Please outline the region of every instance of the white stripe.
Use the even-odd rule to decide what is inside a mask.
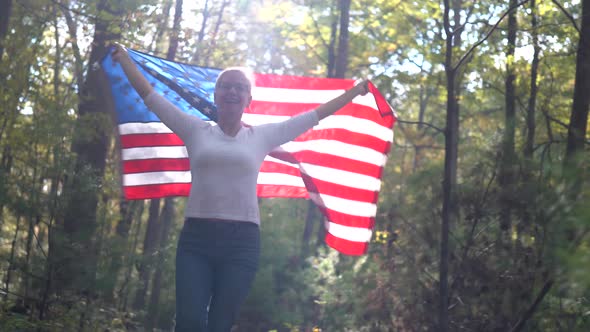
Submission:
[[[326,221],[325,223],[326,231],[336,237],[355,242],[369,242],[373,233],[371,229],[355,227],[346,226]]]
[[[322,104],[339,96],[345,92],[345,90],[322,90],[300,89],[272,88],[268,87],[254,87],[252,90],[252,99],[258,101],[284,103],[296,103],[301,104],[305,103],[314,104]],[[364,96],[358,96],[354,98],[353,103],[367,106],[377,110],[377,105],[374,96],[370,93]]]
[[[287,174],[279,173],[274,173],[260,172],[257,180],[257,184],[270,185],[285,185],[298,187],[305,188],[304,182],[300,177]]]
[[[125,160],[150,159],[159,158],[188,158],[188,153],[185,146],[158,146],[156,147],[148,147],[128,148],[122,149],[122,159]]]
[[[174,133],[168,127],[161,122],[147,122],[149,123],[141,122],[130,122],[128,123],[119,124],[118,127],[120,135],[137,134],[151,134],[170,133]],[[208,123],[213,124],[213,121],[205,121]]]
[[[300,166],[301,172],[309,175],[310,177],[329,182],[354,188],[372,191],[379,191],[381,184],[380,179],[365,175],[326,167],[303,163],[301,163]]]
[[[163,133],[173,133],[170,129],[161,122],[151,122],[147,123],[135,122],[119,124],[119,132],[121,135],[134,134]]]
[[[349,144],[334,140],[309,140],[307,141],[301,141],[289,142],[281,145],[281,148],[288,152],[293,153],[304,151],[310,151],[337,156],[360,161],[376,165],[380,167],[383,166],[384,162],[383,153],[376,151],[372,149],[356,145]]]
[[[289,162],[278,159],[267,155],[264,160],[264,161],[273,162],[281,164],[292,167],[298,169],[299,169],[299,166],[297,164],[293,164]]]
[[[149,185],[154,184],[177,183],[191,183],[191,176],[190,171],[162,171],[160,172],[151,172],[127,174],[123,175],[123,181],[125,186]],[[293,175],[278,173],[272,173],[260,172],[258,178],[257,184],[276,185],[285,185],[306,188],[301,178]]]
[[[329,195],[310,192],[309,193],[310,198],[317,204],[325,207],[332,210],[346,214],[355,216],[364,217],[375,217],[377,210],[376,204],[346,199]]]
[[[391,129],[369,120],[347,115],[341,115],[335,114],[320,121],[319,124],[313,127],[314,130],[329,129],[344,129],[353,132],[373,136],[387,142],[393,142],[393,132]],[[290,118],[289,116],[283,116],[259,114],[243,113],[242,120],[247,124],[253,126],[269,123],[274,123],[284,121]]]
[[[380,125],[370,120],[355,117],[348,115],[332,115],[320,121],[318,125],[313,128],[317,130],[323,129],[340,128],[348,130],[352,132],[373,136],[384,141],[393,142],[393,130],[385,126]]]
[[[142,173],[126,174],[123,176],[123,180],[124,186],[150,185],[153,184],[180,183],[191,183],[191,175],[189,171],[166,171],[164,172],[154,172]]]

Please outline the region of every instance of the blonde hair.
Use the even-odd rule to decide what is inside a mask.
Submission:
[[[249,87],[250,92],[254,86],[255,88],[255,83],[254,74],[252,70],[246,67],[241,67],[238,66],[234,67],[229,67],[221,71],[218,76],[216,80],[215,87],[215,89],[217,89],[221,78],[225,73],[232,72],[238,72],[242,74],[247,81],[249,86]]]

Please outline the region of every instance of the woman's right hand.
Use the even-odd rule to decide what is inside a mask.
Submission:
[[[113,61],[120,63],[123,61],[130,60],[129,54],[128,53],[125,47],[118,43],[114,43],[113,46],[113,50],[111,54]]]
[[[124,72],[132,86],[133,86],[142,99],[146,97],[154,90],[152,86],[139,70],[137,66],[131,58],[126,48],[118,43],[113,43],[113,49],[111,55],[113,61],[120,64]]]

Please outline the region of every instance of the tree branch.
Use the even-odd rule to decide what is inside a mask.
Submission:
[[[420,121],[407,121],[399,119],[396,121],[402,124],[408,124],[423,125],[427,127],[429,127],[444,135],[444,130],[433,125],[432,124]]]
[[[531,318],[534,313],[536,309],[552,286],[554,280],[550,279],[546,281],[541,291],[531,306],[527,310],[516,324],[509,332],[516,332],[521,331],[524,327],[525,323]]]
[[[453,70],[457,70],[462,64],[471,54],[475,49],[489,38],[493,32],[497,29],[499,25],[506,16],[513,10],[521,6],[530,0],[524,0],[509,8],[498,20],[492,27],[484,37],[484,38],[480,40],[471,47],[463,56],[459,61],[456,66],[454,66]]]
[[[552,1],[563,13],[571,22],[572,24],[579,34],[581,33],[576,21],[572,15],[556,0],[552,0]]]

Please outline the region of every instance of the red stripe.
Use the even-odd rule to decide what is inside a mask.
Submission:
[[[306,188],[298,187],[283,185],[265,185],[257,184],[257,196],[261,198],[279,198],[277,197],[286,198],[308,198],[308,194]]]
[[[325,181],[313,178],[305,174],[302,174],[303,180],[308,191],[320,194],[324,194],[344,199],[356,201],[377,204],[378,192],[356,188]]]
[[[397,119],[396,115],[381,93],[374,85],[372,82],[369,82],[369,89],[370,93],[374,95],[377,105],[378,109],[382,116],[389,118],[390,123],[390,128],[392,128]]]
[[[169,171],[190,171],[190,163],[188,158],[163,158],[161,159],[146,159],[128,160],[123,162],[123,174],[142,173],[148,172]]]
[[[333,235],[327,232],[325,237],[325,241],[327,245],[340,252],[347,255],[353,255],[358,256],[363,255],[367,252],[368,248],[368,242],[356,242],[336,237]]]
[[[130,200],[145,199],[149,199],[165,197],[172,196],[188,196],[190,191],[191,183],[176,183],[172,184],[143,185],[139,186],[124,186],[124,192],[126,199]]]
[[[388,151],[391,143],[390,141],[386,141],[371,135],[351,131],[344,129],[337,128],[333,129],[309,130],[293,140],[298,142],[316,140],[320,140],[320,139],[337,141],[348,144],[364,147],[383,153]],[[393,139],[393,136],[389,138]]]
[[[245,113],[279,116],[293,116],[316,108],[321,104],[308,104],[286,103],[281,103],[253,100],[248,111],[247,109]],[[339,115],[346,115],[368,120],[384,126],[390,128],[390,121],[389,117],[382,117],[380,113],[371,107],[363,105],[349,103],[334,114]]]
[[[293,89],[321,90],[350,89],[354,84],[354,80],[345,79],[323,78],[318,78],[284,75],[262,74],[255,74],[255,86],[260,87],[280,88]]]
[[[332,210],[328,208],[318,205],[318,207],[326,217],[329,221],[345,226],[363,228],[372,229],[374,225],[375,221],[375,217],[367,217],[355,216]]]
[[[335,169],[360,174],[377,178],[381,177],[382,167],[373,164],[346,158],[330,154],[320,153],[312,151],[304,151],[293,153],[282,151],[273,151],[272,156],[278,159],[288,161],[295,157],[300,163],[306,163]]]
[[[175,134],[171,133],[148,133],[146,134],[132,134],[120,135],[120,140],[121,148],[147,147],[154,146],[183,146],[184,142]]]
[[[261,167],[260,172],[273,173],[280,173],[287,174],[299,177],[301,176],[301,174],[298,168],[284,164],[270,161],[264,161]]]

